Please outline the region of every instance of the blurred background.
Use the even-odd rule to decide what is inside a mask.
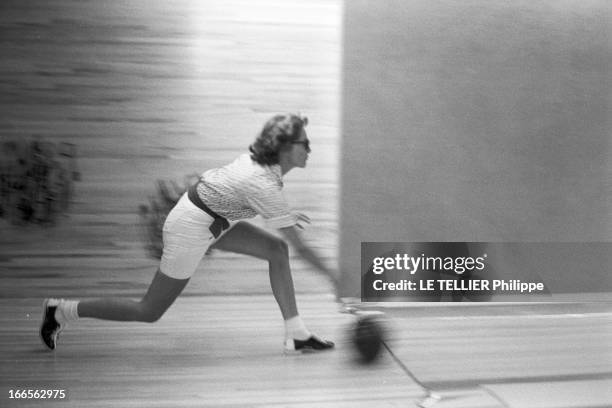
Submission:
[[[306,235],[330,262],[335,262],[337,247],[338,156],[341,41],[341,2],[324,0],[303,5],[298,2],[191,1],[137,2],[1,2],[0,122],[6,180],[3,196],[2,239],[3,296],[32,295],[37,288],[57,287],[59,291],[74,292],[61,278],[74,282],[75,276],[96,276],[98,280],[115,282],[118,275],[139,292],[157,263],[149,258],[139,207],[158,199],[158,181],[184,187],[185,177],[225,164],[246,151],[267,119],[278,112],[301,112],[310,118],[309,133],[313,150],[307,171],[297,170],[287,175],[285,193],[291,204],[315,220]],[[234,278],[226,265],[212,262],[206,282],[192,284],[194,290],[233,292],[269,291],[267,279],[260,286],[240,277],[254,268],[242,267]],[[55,189],[53,173],[36,178],[31,169],[43,159],[78,174]],[[103,294],[104,286],[75,281],[78,288]],[[71,188],[69,206],[56,203],[66,184]],[[43,265],[35,280],[23,280],[24,271]],[[36,154],[34,146],[45,144],[48,154]],[[70,158],[60,152],[61,146],[71,146]],[[47,217],[45,208],[52,204],[53,217]],[[257,265],[255,273],[266,270],[266,265]]]

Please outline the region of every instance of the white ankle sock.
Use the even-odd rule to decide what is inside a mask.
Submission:
[[[60,324],[77,321],[79,319],[78,310],[78,305],[79,301],[75,300],[64,300],[62,299],[59,304],[56,310],[55,317]]]
[[[285,335],[287,339],[306,340],[311,336],[311,334],[306,327],[304,323],[299,315],[298,315],[289,319],[285,320]]]

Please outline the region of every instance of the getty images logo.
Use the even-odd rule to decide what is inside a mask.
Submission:
[[[485,267],[485,259],[488,257],[486,253],[478,257],[456,257],[426,256],[423,254],[415,257],[405,253],[403,254],[397,254],[392,257],[377,257],[373,258],[372,273],[379,275],[387,271],[396,270],[409,272],[412,276],[418,271],[440,271],[453,272],[460,275],[466,272],[477,271],[482,271]]]

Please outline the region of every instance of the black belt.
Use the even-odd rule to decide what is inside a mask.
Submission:
[[[188,189],[188,197],[192,203],[212,217],[214,218],[214,222],[210,225],[209,229],[215,238],[216,238],[225,230],[229,228],[229,221],[225,218],[219,215],[206,206],[199,196],[197,192],[197,187],[201,182],[200,180]]]

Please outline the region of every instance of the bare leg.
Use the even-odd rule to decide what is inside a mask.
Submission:
[[[220,238],[218,242],[214,244],[213,248],[244,254],[267,260],[269,264],[269,275],[272,291],[281,311],[282,315],[285,320],[298,315],[293,282],[290,268],[288,248],[287,244],[281,239],[255,226],[245,222],[239,222],[229,231]]]
[[[188,283],[189,279],[180,280],[169,277],[165,275],[158,270],[145,296],[139,301],[121,298],[105,298],[86,300],[80,301],[78,305],[78,313],[80,317],[96,318],[105,320],[124,321],[156,322],[172,304]]]

